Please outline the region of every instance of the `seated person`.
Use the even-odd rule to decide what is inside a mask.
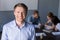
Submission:
[[[54,28],[52,25],[53,25],[51,21],[51,20],[53,17],[54,16],[52,12],[48,12],[47,19],[47,21],[45,25],[45,29],[50,30]]]
[[[40,19],[39,12],[36,10],[35,9],[33,14],[29,19],[29,23],[32,23],[34,25],[41,25],[41,20]]]
[[[60,21],[57,16],[54,16],[51,21],[52,21],[52,22],[55,27],[55,31],[60,31]]]

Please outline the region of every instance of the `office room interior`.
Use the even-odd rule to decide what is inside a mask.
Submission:
[[[25,3],[28,7],[28,13],[26,19],[27,20],[29,16],[31,16],[33,14],[34,10],[38,10],[41,21],[42,24],[45,24],[47,21],[47,16],[48,12],[53,12],[54,16],[55,14],[60,20],[60,0],[0,0],[0,37],[3,29],[3,25],[13,20],[14,20],[14,16],[13,12],[14,14],[13,9],[14,5],[18,3]],[[57,36],[56,40],[59,40],[60,36]],[[60,35],[59,32],[58,34]],[[38,40],[38,39],[37,38],[37,40]],[[39,40],[40,40],[40,39],[39,38]],[[43,38],[43,40],[44,40],[44,39]],[[46,39],[45,38],[45,40],[46,40]]]

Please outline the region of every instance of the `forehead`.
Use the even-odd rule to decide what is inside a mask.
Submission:
[[[25,10],[23,7],[19,6],[18,6],[13,10]]]

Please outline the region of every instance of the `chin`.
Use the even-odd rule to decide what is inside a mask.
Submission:
[[[23,19],[19,19],[19,21],[25,21]]]

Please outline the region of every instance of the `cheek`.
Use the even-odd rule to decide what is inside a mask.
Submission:
[[[15,18],[17,16],[15,13]]]
[[[15,18],[18,18],[18,16],[15,12],[14,14]]]

